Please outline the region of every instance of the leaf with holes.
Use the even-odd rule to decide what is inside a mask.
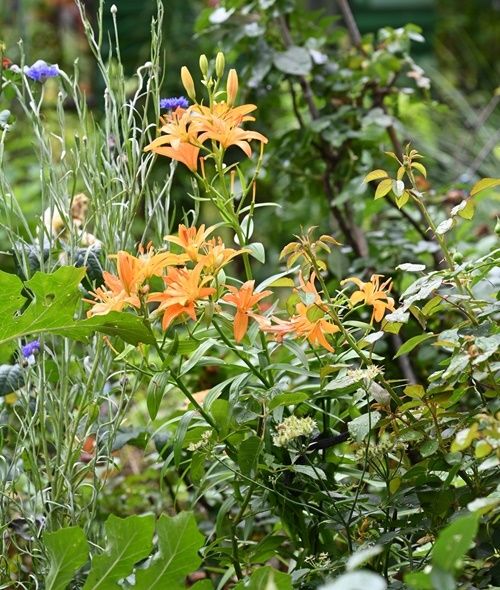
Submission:
[[[140,318],[130,313],[112,312],[106,315],[83,320],[75,319],[75,315],[83,297],[79,285],[85,274],[85,269],[72,267],[61,267],[53,273],[36,272],[31,279],[23,283],[19,277],[0,271],[0,291],[3,297],[3,305],[0,314],[0,345],[25,336],[46,333],[64,336],[78,340],[84,340],[96,331],[111,335],[116,335],[136,346],[139,342],[152,343],[154,338],[151,332],[144,324]]]

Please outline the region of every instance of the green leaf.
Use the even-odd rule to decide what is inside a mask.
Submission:
[[[292,590],[292,580],[290,575],[278,571],[269,566],[261,567],[254,571],[246,584],[241,580],[234,588],[234,590]]]
[[[410,195],[409,191],[405,190],[402,194],[401,196],[397,196],[396,199],[396,204],[400,210],[408,201],[410,196]]]
[[[291,287],[291,288],[295,287],[295,283],[293,279],[287,277],[283,277],[277,279],[268,286],[273,288],[280,287]]]
[[[422,164],[418,162],[412,162],[411,167],[416,169],[417,170],[425,177],[427,177],[427,173],[426,169],[423,164]]]
[[[421,445],[420,450],[421,455],[425,458],[426,457],[430,456],[436,452],[438,450],[439,446],[438,442],[435,440],[429,440],[427,441]]]
[[[430,577],[430,573],[420,572],[410,572],[405,575],[404,578],[405,583],[413,590],[435,590],[434,586]]]
[[[258,461],[262,446],[262,442],[260,438],[256,436],[251,436],[240,443],[238,451],[238,464],[242,473],[247,476],[251,477]]]
[[[265,263],[265,249],[262,243],[258,242],[253,242],[255,243],[247,244],[245,247],[253,257],[263,264]]]
[[[399,349],[394,358],[397,358],[412,351],[416,346],[425,341],[431,338],[435,338],[435,334],[431,333],[429,334],[423,334],[415,336],[411,338],[405,342],[403,344]]]
[[[83,566],[88,559],[89,549],[88,544],[83,531],[80,527],[67,527],[51,533],[44,533],[43,540],[47,552],[49,564],[49,571],[45,580],[45,586],[46,590],[65,590],[79,568]]]
[[[484,190],[498,186],[500,186],[500,179],[496,178],[484,178],[477,182],[472,188],[470,192],[470,196],[473,196]]]
[[[269,409],[272,410],[278,407],[283,406],[297,405],[310,398],[306,392],[293,392],[291,393],[283,393],[279,394],[272,398],[269,404]]]
[[[456,519],[440,533],[433,548],[432,555],[432,561],[433,565],[446,572],[453,573],[457,566],[458,561],[468,552],[475,537],[477,532],[480,517],[479,513],[471,513]]]
[[[375,194],[375,197],[373,198],[377,199],[381,198],[385,196],[391,191],[393,182],[392,179],[388,178],[383,180],[378,184]]]
[[[302,76],[306,75],[312,70],[312,61],[308,50],[302,47],[292,46],[283,52],[276,53],[274,57],[274,64],[277,69],[286,74]]]
[[[360,571],[350,572],[343,575],[338,578],[319,587],[318,590],[384,590],[387,588],[387,584],[384,578],[373,572],[365,570],[358,570]]]
[[[84,320],[75,320],[74,315],[82,300],[82,296],[79,286],[86,270],[69,267],[62,267],[52,274],[38,272],[28,281],[24,283],[16,276],[0,271],[0,291],[5,299],[0,314],[0,345],[14,339],[41,333],[51,333],[79,340],[84,340],[95,331],[119,336],[124,340],[135,345],[140,342],[154,343],[154,336],[138,316],[128,313],[112,312],[104,316],[97,316]],[[27,300],[21,293],[25,288],[30,291],[32,297],[23,313],[19,313],[19,309]]]
[[[10,394],[24,385],[24,375],[22,370],[19,365],[2,364],[0,367],[0,397]]]
[[[348,423],[348,428],[350,435],[354,437],[358,443],[367,437],[371,429],[373,429],[380,420],[382,415],[377,411],[373,411],[369,414],[364,414],[353,420]]]
[[[91,569],[83,590],[117,590],[121,587],[116,583],[131,574],[135,564],[149,555],[152,549],[152,540],[154,532],[154,515],[131,516],[123,519],[110,515],[105,524],[105,529],[107,540],[106,552],[93,558]]]
[[[371,181],[380,179],[384,178],[388,178],[388,174],[385,170],[379,169],[377,169],[372,171],[366,175],[363,181],[365,183],[367,183]]]
[[[198,552],[204,544],[204,538],[198,530],[194,516],[189,512],[182,512],[173,517],[162,515],[158,521],[157,528],[159,554],[149,567],[136,572],[135,590],[185,590],[185,577],[197,569],[201,562]]]

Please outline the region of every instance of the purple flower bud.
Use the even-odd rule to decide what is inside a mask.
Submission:
[[[40,344],[39,340],[34,340],[30,342],[21,347],[21,351],[22,355],[26,358],[28,358],[40,351]]]
[[[40,83],[46,82],[46,79],[59,76],[60,71],[57,65],[48,65],[45,61],[41,60],[37,60],[31,67],[24,66],[24,73],[30,78]]]
[[[185,97],[182,96],[178,97],[174,97],[164,98],[160,100],[160,109],[174,110],[180,108],[186,109],[189,105],[189,101]]]

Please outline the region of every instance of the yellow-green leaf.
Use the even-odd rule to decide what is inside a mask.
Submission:
[[[484,178],[477,182],[472,188],[469,195],[473,196],[484,190],[495,187],[500,185],[500,178]]]
[[[409,192],[405,190],[401,196],[396,198],[396,203],[399,209],[400,209],[408,202],[410,194]]]
[[[469,220],[473,218],[475,211],[475,204],[473,200],[469,199],[466,204],[465,207],[458,212],[458,215],[463,218]]]
[[[365,183],[367,183],[371,181],[389,177],[388,176],[388,174],[385,170],[379,169],[377,169],[367,174],[363,181]]]
[[[410,397],[420,399],[424,397],[425,393],[425,390],[423,386],[418,384],[412,384],[414,385],[409,385],[405,387],[404,392],[406,396]]]
[[[397,180],[402,180],[403,176],[404,177],[406,170],[407,169],[403,166],[401,166],[398,168],[397,175]]]
[[[274,288],[277,287],[294,287],[295,285],[293,279],[286,277],[281,277],[283,278],[279,278],[272,282],[269,286]]]
[[[383,180],[379,183],[379,184],[376,190],[374,199],[378,199],[381,198],[387,195],[390,191],[392,187],[392,179],[388,178]]]
[[[418,162],[412,162],[411,166],[417,170],[425,177],[427,177],[427,173],[426,169],[424,165]]]

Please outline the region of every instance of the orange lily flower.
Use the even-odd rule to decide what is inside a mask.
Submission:
[[[195,302],[206,298],[214,293],[216,289],[203,286],[213,278],[210,276],[201,277],[201,273],[203,269],[202,263],[199,263],[191,270],[184,268],[179,269],[175,268],[169,268],[167,275],[163,278],[167,288],[162,292],[149,294],[148,302],[160,302],[157,312],[164,312],[162,322],[162,327],[165,331],[173,321],[173,320],[184,313],[194,320],[196,320],[196,313]]]
[[[300,302],[296,307],[297,314],[291,318],[291,322],[295,331],[298,336],[303,336],[308,340],[311,345],[319,344],[331,352],[334,352],[334,349],[327,340],[325,334],[333,334],[339,332],[340,328],[327,320],[324,316],[316,319],[317,312],[320,312],[320,308],[314,304],[307,306]]]
[[[143,281],[140,275],[140,264],[138,259],[124,251],[119,251],[116,256],[117,260],[117,267],[118,277],[106,271],[103,272],[103,277],[106,288],[100,287],[91,293],[98,302],[91,300],[85,300],[94,304],[92,309],[86,314],[90,317],[94,315],[104,315],[112,311],[122,311],[126,306],[131,305],[137,308],[141,307],[138,295],[138,290]]]
[[[251,311],[254,306],[262,299],[272,294],[272,291],[263,291],[258,293],[254,293],[255,280],[248,280],[239,289],[231,286],[226,286],[230,293],[225,295],[222,299],[227,303],[231,303],[236,306],[236,313],[234,319],[234,335],[236,342],[240,342],[247,332],[250,317],[260,322],[267,321],[264,317]]]
[[[178,245],[184,249],[188,258],[194,262],[198,262],[200,249],[205,243],[207,236],[215,229],[215,225],[206,229],[203,223],[198,230],[195,226],[187,227],[185,225],[181,224],[178,229],[178,236],[170,235],[165,236],[164,240]]]
[[[388,295],[392,286],[392,281],[389,279],[380,285],[380,280],[382,275],[375,274],[370,277],[370,282],[364,282],[356,277],[351,277],[341,281],[341,285],[350,282],[354,283],[360,288],[352,294],[350,298],[350,302],[353,306],[361,302],[367,305],[373,306],[373,311],[371,319],[378,322],[382,320],[387,310],[394,311],[394,299]]]
[[[218,238],[213,238],[205,243],[203,249],[205,254],[199,256],[199,260],[203,263],[204,268],[209,272],[215,274],[224,266],[229,263],[232,259],[246,251],[245,249],[237,250],[230,248],[226,248],[220,237]]]
[[[265,322],[259,322],[260,329],[265,333],[268,333],[273,335],[276,341],[282,342],[285,336],[295,332],[294,324],[290,321],[283,320],[273,315],[271,319],[276,323],[272,324],[268,320]]]
[[[248,113],[256,109],[255,105],[248,104],[237,107],[231,107],[226,103],[216,103],[210,107],[198,106],[196,110],[192,112],[194,117],[196,112],[201,114],[196,120],[196,130],[201,133],[198,137],[198,141],[202,144],[209,139],[217,142],[225,148],[235,145],[241,148],[249,158],[252,152],[249,141],[254,140],[258,140],[265,144],[268,141],[266,137],[259,133],[254,131],[246,131],[239,126],[243,121],[253,121],[254,117],[249,116]]]
[[[161,120],[165,123],[161,128],[162,135],[161,135],[144,148],[144,151],[152,151],[158,154],[166,156],[174,160],[179,161],[193,171],[197,170],[200,145],[197,139],[196,130],[191,126],[192,119],[189,109],[183,109],[179,107],[174,111]]]

